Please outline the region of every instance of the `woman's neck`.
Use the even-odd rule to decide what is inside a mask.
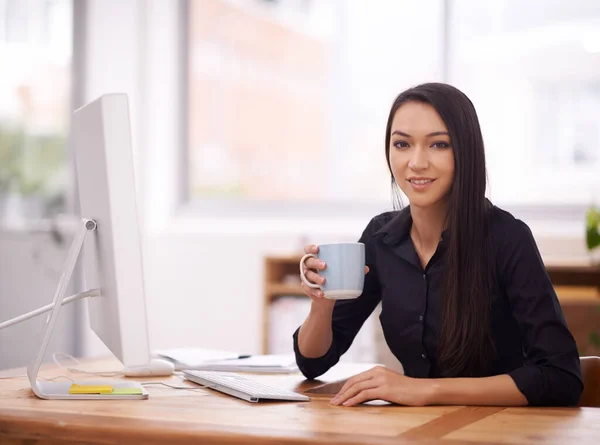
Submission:
[[[428,250],[437,248],[445,224],[448,206],[446,201],[437,205],[424,208],[410,206],[412,221],[412,229],[413,240],[420,244],[420,247]],[[416,240],[414,239],[416,234]]]

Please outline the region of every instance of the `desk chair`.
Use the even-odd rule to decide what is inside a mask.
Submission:
[[[580,357],[581,370],[584,387],[583,393],[578,406],[591,407],[600,407],[600,357],[596,356]]]

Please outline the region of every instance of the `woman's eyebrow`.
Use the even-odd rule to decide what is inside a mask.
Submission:
[[[433,132],[426,135],[426,137],[431,137],[443,135],[449,136],[449,133],[445,131],[436,131],[438,132]],[[392,135],[397,135],[410,138],[411,137],[410,135],[399,130],[394,130],[396,131],[393,131]]]

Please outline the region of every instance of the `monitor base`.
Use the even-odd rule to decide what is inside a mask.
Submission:
[[[139,382],[133,382],[121,380],[89,380],[77,381],[76,383],[80,385],[95,385],[110,386],[121,389],[140,389],[142,394],[70,394],[69,391],[73,382],[69,381],[57,382],[51,382],[36,380],[37,390],[36,395],[42,399],[55,400],[133,400],[146,399],[150,396]]]

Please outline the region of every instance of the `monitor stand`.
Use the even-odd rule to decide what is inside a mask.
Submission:
[[[114,388],[135,389],[141,390],[141,394],[122,395],[110,394],[70,394],[69,390],[74,382],[70,381],[52,382],[38,379],[39,371],[54,329],[55,324],[65,297],[66,291],[77,261],[82,249],[85,238],[96,229],[96,222],[92,220],[83,218],[70,247],[59,283],[54,296],[52,310],[49,316],[47,317],[41,346],[33,362],[28,366],[27,373],[34,394],[43,399],[83,400],[138,399],[148,399],[148,393],[139,382],[122,380],[107,380],[103,379],[75,382],[84,385],[95,385],[110,386]]]

